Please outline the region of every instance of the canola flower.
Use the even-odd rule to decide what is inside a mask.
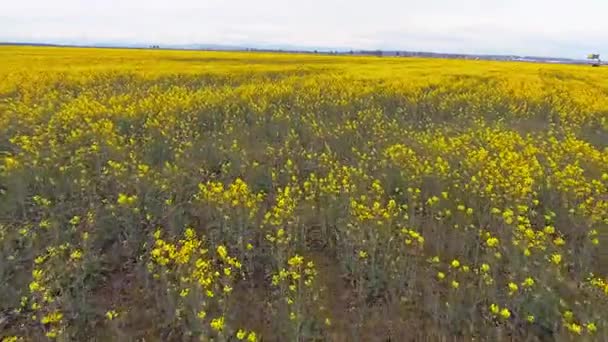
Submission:
[[[107,311],[105,315],[108,320],[112,320],[116,319],[119,315],[115,310],[109,310],[111,311]]]
[[[130,339],[128,327],[139,326],[141,317],[154,324],[142,328],[145,338],[267,340],[315,340],[354,334],[363,341],[408,336],[411,316],[419,319],[442,340],[468,335],[490,340],[500,334],[520,340],[540,339],[538,326],[551,327],[554,340],[597,339],[605,335],[608,285],[603,248],[608,230],[608,105],[605,69],[575,66],[448,60],[225,52],[114,50],[2,46],[0,50],[0,279],[0,320],[3,341]],[[388,310],[402,316],[376,321]],[[263,323],[253,320],[250,311],[265,317]],[[272,336],[260,336],[258,327]]]

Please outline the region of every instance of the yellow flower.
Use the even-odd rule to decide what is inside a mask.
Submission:
[[[500,311],[500,309],[498,305],[496,304],[491,304],[490,307],[490,312],[494,314],[498,314]]]
[[[58,312],[59,311],[55,311],[53,312],[48,314],[41,319],[41,323],[44,324],[50,324],[57,323],[61,321],[63,317],[62,313]]]
[[[530,277],[527,277],[522,284],[522,286],[527,287],[532,287],[535,283],[534,279]]]
[[[517,291],[518,291],[518,286],[514,283],[510,282],[508,285],[508,286],[510,293],[511,294]]]
[[[105,315],[108,320],[112,320],[118,317],[118,313],[114,310],[110,310],[112,311],[107,311]]]
[[[486,240],[487,247],[496,247],[499,243],[499,242],[498,238],[495,237],[491,237]]]
[[[29,288],[32,293],[35,292],[37,292],[41,287],[39,283],[35,281],[34,281],[29,284]]]
[[[43,273],[43,271],[39,269],[35,269],[32,271],[32,275],[33,279],[37,281],[42,279]]]
[[[368,255],[367,252],[366,252],[362,250],[361,249],[358,253],[359,258],[363,259],[367,258]]]
[[[511,312],[506,308],[504,308],[500,310],[500,316],[505,319],[507,319],[511,317]]]
[[[236,334],[237,339],[242,340],[246,337],[247,334],[245,330],[239,329]]]
[[[120,193],[117,200],[117,203],[120,205],[126,206],[134,204],[137,199],[137,196],[135,195],[131,196],[125,195],[127,194]]]
[[[573,323],[568,323],[567,326],[568,330],[573,333],[579,335],[582,333],[582,328],[579,324]]]
[[[552,263],[558,265],[560,264],[562,260],[562,256],[560,254],[554,253],[556,254],[552,254],[550,259]]]
[[[226,247],[222,245],[219,245],[216,250],[218,255],[219,255],[221,259],[226,259],[226,258],[228,254]]]
[[[215,318],[210,322],[210,325],[212,329],[218,332],[221,332],[224,328],[224,318],[222,315],[221,317]]]
[[[451,263],[451,267],[456,268],[460,267],[460,262],[456,259],[454,259]]]
[[[194,230],[191,228],[187,228],[184,233],[185,238],[188,240],[192,240],[192,239],[196,238],[196,234]]]
[[[81,219],[79,216],[76,216],[72,217],[72,219],[70,219],[69,223],[73,225],[78,225],[80,223]]]
[[[458,289],[459,287],[459,282],[458,282],[454,280],[451,282],[451,286],[455,289]]]
[[[51,331],[46,332],[45,336],[52,339],[57,338],[58,334],[57,330],[53,328],[53,329],[49,330]]]
[[[437,278],[441,280],[443,280],[445,278],[445,274],[442,272],[438,272],[437,274]]]
[[[587,323],[586,326],[587,330],[591,333],[593,333],[597,331],[597,327],[596,327],[595,323],[590,322],[592,323]]]
[[[565,240],[561,237],[558,237],[553,240],[553,241],[556,246],[563,246],[565,244]]]
[[[258,341],[257,336],[255,332],[250,332],[247,337],[247,342],[256,342]]]
[[[82,258],[82,252],[79,250],[74,250],[70,255],[70,259],[74,260],[78,260]]]
[[[159,240],[161,235],[161,229],[159,228],[157,228],[153,234],[153,237],[157,240]]]
[[[20,164],[18,160],[13,157],[9,156],[5,156],[7,157],[4,157],[4,166],[5,170],[11,170],[17,168],[19,165]]]
[[[303,257],[299,256],[300,255],[296,255],[294,256],[288,260],[288,264],[293,267],[296,267],[302,265],[303,261]]]

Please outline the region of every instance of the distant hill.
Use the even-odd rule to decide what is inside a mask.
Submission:
[[[39,46],[72,47],[124,48],[148,49],[153,47],[157,49],[188,50],[236,51],[284,52],[311,53],[338,55],[372,56],[385,57],[416,57],[462,59],[475,60],[515,61],[528,62],[570,64],[591,64],[587,59],[577,59],[554,57],[522,56],[514,55],[472,54],[462,54],[435,52],[414,51],[400,50],[360,50],[345,48],[337,48],[318,46],[303,46],[284,44],[252,44],[251,46],[239,45],[209,44],[164,44],[134,43],[101,42],[90,44],[71,44],[19,42],[0,42],[0,45]]]
[[[17,42],[0,42],[0,46],[49,46],[54,47],[52,46],[58,47],[63,45],[52,44],[44,43],[37,43]]]

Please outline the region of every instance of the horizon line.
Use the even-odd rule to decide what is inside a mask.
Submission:
[[[362,49],[339,47],[325,47],[303,46],[275,43],[231,44],[201,43],[162,44],[158,43],[138,42],[110,42],[76,43],[39,42],[29,41],[0,41],[0,46],[33,46],[88,48],[110,48],[162,50],[199,51],[246,51],[308,53],[331,54],[343,54],[356,53],[368,55],[380,52],[418,54],[427,54],[421,57],[484,57],[488,58],[493,57],[532,59],[537,59],[539,62],[552,60],[563,61],[584,62],[589,60],[582,58],[578,58],[551,56],[544,56],[524,55],[504,53],[495,54],[489,53],[463,53],[398,49]],[[382,57],[400,57],[400,55],[385,55]],[[416,57],[407,55],[402,57]]]

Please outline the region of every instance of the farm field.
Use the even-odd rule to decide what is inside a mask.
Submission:
[[[578,66],[430,59],[218,52],[20,47],[0,46],[0,341],[433,341],[437,340],[608,341],[608,69]]]

